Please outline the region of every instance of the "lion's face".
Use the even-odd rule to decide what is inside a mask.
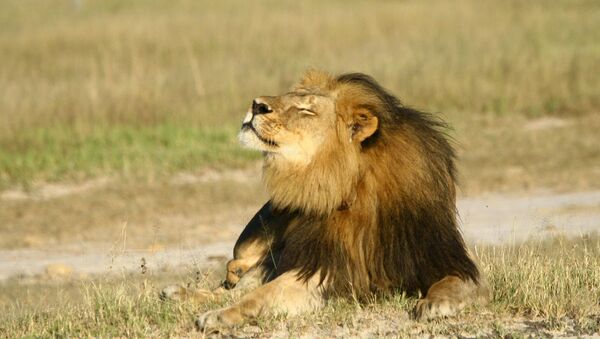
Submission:
[[[247,147],[280,156],[289,161],[297,163],[306,163],[310,161],[322,146],[325,141],[335,136],[334,130],[338,118],[336,114],[334,100],[331,96],[297,90],[280,96],[265,96],[254,99],[244,119],[239,138],[242,144]]]
[[[309,164],[322,149],[336,147],[341,151],[340,146],[347,150],[337,153],[344,153],[348,151],[347,147],[359,150],[361,142],[375,132],[378,126],[378,121],[373,111],[375,106],[370,104],[373,98],[364,88],[340,83],[326,73],[313,71],[307,73],[300,82],[291,92],[278,96],[265,96],[254,99],[245,117],[239,137],[241,143],[247,147],[262,151],[269,155],[274,155],[286,161],[298,164]]]
[[[328,213],[351,201],[360,175],[362,152],[362,142],[378,129],[378,119],[374,113],[377,109],[376,102],[365,87],[340,82],[324,73],[310,71],[291,92],[278,96],[266,96],[255,98],[243,122],[239,138],[242,144],[249,148],[265,152],[265,161],[263,167],[263,180],[275,206],[296,208],[317,213]]]

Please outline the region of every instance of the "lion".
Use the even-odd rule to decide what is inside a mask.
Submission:
[[[487,294],[478,268],[468,253],[457,223],[455,152],[445,132],[447,125],[431,115],[406,107],[371,77],[359,72],[335,76],[315,70],[307,72],[299,83],[289,92],[279,96],[264,96],[254,99],[241,127],[239,139],[244,146],[264,152],[263,180],[270,198],[244,229],[234,247],[232,260],[227,263],[226,278],[220,287],[212,292],[172,285],[161,292],[164,298],[176,299],[191,298],[201,300],[217,297],[228,291],[249,291],[232,305],[201,314],[195,323],[199,329],[209,330],[240,325],[250,319],[267,314],[282,313],[291,315],[318,309],[332,296],[365,300],[369,297],[397,292],[421,295],[414,310],[415,319],[421,320],[454,315],[469,303],[485,300]]]

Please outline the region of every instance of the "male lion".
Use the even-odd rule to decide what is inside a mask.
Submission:
[[[455,201],[455,181],[454,152],[443,131],[445,124],[424,113],[405,107],[370,77],[363,74],[344,74],[336,77],[310,70],[292,91],[280,96],[264,96],[255,99],[243,122],[239,138],[243,145],[264,152],[263,176],[270,198],[245,228],[234,247],[234,259],[228,262],[226,279],[220,288],[211,293],[172,285],[163,291],[163,297],[178,299],[189,297],[200,299],[213,297],[229,289],[253,289],[233,305],[202,314],[196,322],[200,329],[235,326],[260,315],[278,312],[292,314],[317,309],[332,295],[363,299],[367,296],[402,291],[414,294],[421,292],[424,296],[416,305],[415,318],[422,319],[451,315],[484,294],[477,267],[469,256],[457,225]]]

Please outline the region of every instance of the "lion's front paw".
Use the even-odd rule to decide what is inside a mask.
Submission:
[[[195,302],[204,302],[209,300],[214,297],[213,293],[207,290],[198,289],[190,287],[186,287],[181,285],[169,285],[162,290],[159,294],[161,300],[183,301],[187,300],[191,300]]]
[[[250,265],[243,260],[235,259],[231,259],[227,264],[227,272],[225,280],[222,285],[226,289],[230,289],[234,288],[239,281],[250,269]]]
[[[222,309],[209,311],[201,315],[197,318],[195,323],[196,327],[199,331],[203,331],[207,333],[229,328],[243,324],[244,319],[238,307],[228,307]]]
[[[455,315],[459,310],[463,308],[464,304],[448,299],[441,299],[437,298],[435,299],[424,298],[419,300],[414,310],[414,315],[416,320],[422,321],[431,319],[444,317],[451,316]]]
[[[186,299],[187,293],[187,288],[183,286],[179,285],[170,285],[166,287],[159,293],[160,300],[168,300],[181,301]]]

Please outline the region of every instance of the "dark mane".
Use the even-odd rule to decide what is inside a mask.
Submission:
[[[379,121],[379,131],[363,141],[360,162],[361,174],[356,189],[356,199],[348,206],[342,206],[332,214],[306,215],[299,211],[280,210],[272,213],[294,215],[293,219],[274,243],[274,250],[278,255],[274,264],[276,275],[295,268],[305,280],[318,273],[331,293],[345,294],[349,292],[361,296],[398,289],[414,293],[425,293],[432,284],[447,275],[455,275],[463,279],[478,282],[479,274],[477,267],[469,257],[457,224],[457,214],[455,202],[455,152],[446,134],[447,124],[432,115],[403,106],[400,101],[378,84],[372,77],[357,72],[334,78],[338,84],[358,87],[367,95],[376,97],[377,101],[372,109]]]

